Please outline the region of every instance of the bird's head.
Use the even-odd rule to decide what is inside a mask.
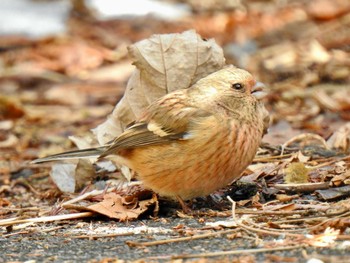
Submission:
[[[200,80],[194,86],[195,90],[199,95],[198,97],[209,103],[213,102],[234,110],[239,110],[250,105],[255,105],[264,94],[263,87],[265,86],[261,83],[256,81],[250,73],[242,69],[237,68],[231,65],[226,67],[225,68],[215,72]]]

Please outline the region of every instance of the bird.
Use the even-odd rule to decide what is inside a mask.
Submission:
[[[261,83],[256,81],[249,72],[231,65],[227,66],[201,79],[187,89],[180,89],[167,94],[151,103],[139,118],[127,127],[124,132],[105,145],[98,147],[65,152],[34,160],[32,163],[38,163],[76,158],[96,157],[100,158],[111,157],[118,165],[124,165],[135,171],[138,179],[143,182],[144,186],[161,196],[182,201],[207,196],[240,178],[243,172],[252,161],[255,156],[269,123],[269,115],[262,101],[258,98],[263,90]]]

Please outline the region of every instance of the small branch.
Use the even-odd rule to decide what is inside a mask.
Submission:
[[[129,232],[125,233],[116,233],[108,234],[92,235],[87,235],[73,236],[69,238],[80,239],[89,239],[94,240],[100,238],[112,237],[125,236],[129,236],[134,235],[136,234],[132,232]]]
[[[234,230],[230,229],[231,230],[228,230],[212,233],[203,234],[190,236],[191,237],[184,237],[169,239],[161,240],[146,242],[142,242],[126,241],[126,244],[132,247],[139,246],[150,246],[166,244],[177,242],[189,241],[194,240],[206,238],[215,236],[237,232],[237,231],[235,228]]]
[[[293,215],[297,214],[301,215],[305,214],[309,214],[312,212],[318,212],[320,211],[312,210],[308,210],[290,211],[273,211],[255,210],[240,209],[238,209],[234,212],[237,214],[248,214],[267,215]]]
[[[96,196],[104,193],[108,193],[116,189],[117,188],[113,187],[106,190],[93,190],[89,192],[83,194],[76,197],[61,204],[62,207],[65,207],[65,205],[69,205],[75,203],[93,196]]]
[[[258,163],[265,162],[269,162],[281,159],[288,158],[292,156],[292,154],[285,154],[283,155],[272,156],[260,157],[254,158],[253,162],[260,162]]]
[[[274,184],[273,187],[277,188],[275,189],[284,190],[290,192],[308,193],[313,192],[317,190],[324,189],[328,189],[329,187],[329,183],[327,182],[321,182],[319,183],[302,183],[296,184],[298,183],[288,184]]]
[[[169,256],[149,257],[148,259],[152,260],[159,259],[179,259],[198,258],[217,257],[221,256],[236,255],[256,253],[263,253],[279,251],[283,251],[302,248],[306,246],[304,245],[297,245],[295,246],[291,246],[272,248],[251,249],[247,249],[226,251],[211,252],[207,253],[192,254],[178,255]]]
[[[287,236],[299,238],[305,238],[305,236],[301,234],[296,234],[292,233],[284,232],[283,233],[275,231],[267,230],[256,228],[242,224],[241,222],[237,222],[237,225],[242,228],[245,229],[249,230],[253,232],[269,235],[280,236],[282,235]]]
[[[11,220],[11,219],[0,220],[0,226],[6,226],[18,224],[36,222],[47,222],[63,220],[70,219],[75,219],[89,217],[95,214],[92,212],[81,212],[83,213],[79,213],[60,215],[43,217],[24,219],[19,219],[15,218]]]

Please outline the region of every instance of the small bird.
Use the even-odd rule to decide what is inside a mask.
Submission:
[[[166,95],[153,102],[144,112],[142,116],[132,124],[120,135],[104,146],[61,153],[32,161],[38,163],[57,160],[97,156],[102,158],[113,154],[117,163],[128,167],[136,172],[138,178],[143,182],[145,187],[150,189],[162,196],[180,200],[187,200],[197,197],[206,196],[238,179],[247,166],[252,162],[264,134],[268,127],[269,115],[262,102],[255,97],[262,90],[262,86],[258,84],[250,73],[231,65],[213,73],[200,80],[187,89],[177,90]]]

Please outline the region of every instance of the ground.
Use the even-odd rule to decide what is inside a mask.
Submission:
[[[230,1],[217,1],[212,6],[209,1],[189,1],[190,16],[164,21],[151,16],[132,18],[101,19],[80,1],[75,1],[66,22],[66,33],[36,38],[15,34],[0,35],[0,262],[50,261],[59,262],[112,262],[118,260],[145,262],[189,261],[196,262],[303,262],[313,258],[326,262],[349,262],[349,245],[350,141],[350,22],[350,4],[345,1],[316,0],[312,1],[249,1],[229,6]],[[88,162],[67,166],[52,163],[36,165],[30,163],[33,159],[92,143],[89,139],[96,139],[90,131],[105,121],[123,95],[129,79],[134,69],[135,54],[126,48],[155,34],[179,33],[193,29],[204,39],[215,39],[217,47],[210,50],[222,50],[226,62],[246,69],[267,86],[268,94],[263,100],[271,116],[271,125],[253,162],[245,171],[240,181],[215,193],[208,199],[197,199],[188,204],[193,212],[189,215],[184,214],[176,202],[161,199],[136,184],[130,190],[121,185],[121,174],[112,163],[93,165]],[[197,49],[195,43],[186,47]],[[225,197],[230,195],[235,204]]]

